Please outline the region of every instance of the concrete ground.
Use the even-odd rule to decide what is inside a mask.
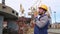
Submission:
[[[60,29],[48,29],[49,34],[60,34]]]

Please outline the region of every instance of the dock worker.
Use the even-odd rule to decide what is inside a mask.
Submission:
[[[44,5],[39,6],[38,9],[38,13],[40,14],[37,14],[41,16],[39,18],[35,15],[34,14],[35,21],[34,34],[48,34],[47,29],[48,31],[48,24],[49,26],[51,19],[50,21],[51,18],[47,16],[49,15],[45,14],[48,10],[48,7],[47,6],[43,4]]]

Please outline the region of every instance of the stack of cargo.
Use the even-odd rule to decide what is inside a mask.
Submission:
[[[29,28],[28,29],[29,25],[26,25],[30,23],[30,18],[23,17],[19,17],[19,19],[17,21],[19,28],[19,34],[27,34],[27,32]]]

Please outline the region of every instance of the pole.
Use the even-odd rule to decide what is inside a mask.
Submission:
[[[56,24],[56,11],[54,11],[55,22]]]

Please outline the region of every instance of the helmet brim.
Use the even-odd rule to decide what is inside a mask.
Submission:
[[[46,11],[47,11],[47,10],[41,7],[38,7],[38,9],[42,9]]]

